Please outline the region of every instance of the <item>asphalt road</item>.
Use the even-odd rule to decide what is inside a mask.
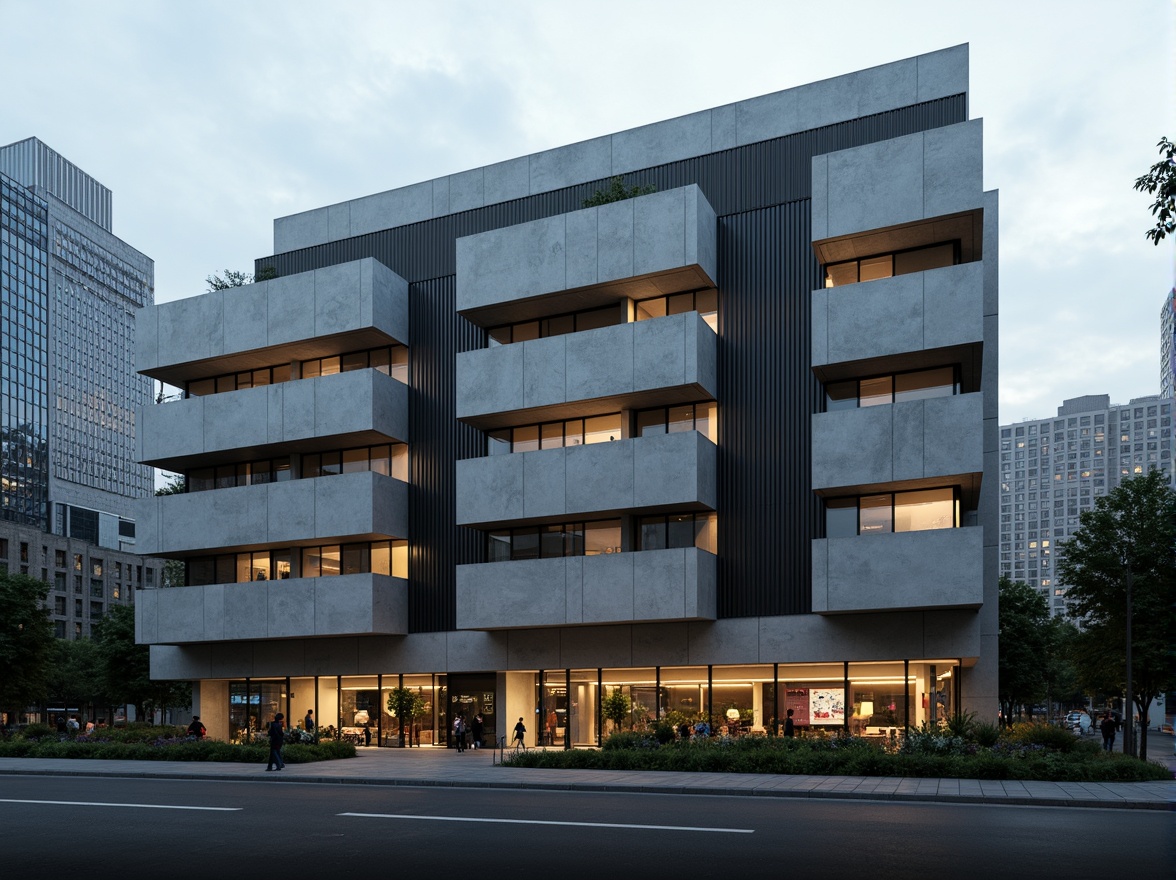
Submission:
[[[750,798],[285,783],[277,772],[263,781],[234,782],[143,779],[0,776],[0,862],[6,875],[25,869],[127,878],[185,875],[207,877],[277,872],[291,876],[387,876],[418,869],[438,877],[681,878],[694,876],[866,878],[876,880],[922,876],[1003,878],[1067,876],[1065,866],[1081,865],[1081,876],[1172,877],[1176,871],[1176,814],[1150,811]]]

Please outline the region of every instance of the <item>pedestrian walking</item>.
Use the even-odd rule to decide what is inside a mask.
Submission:
[[[795,710],[791,709],[787,709],[786,718],[783,735],[790,738],[795,737],[795,729],[793,715]]]
[[[193,715],[192,720],[187,729],[187,735],[199,740],[203,739],[207,732],[198,715]]]
[[[268,736],[270,744],[269,760],[266,770],[268,771],[285,769],[281,753],[285,738],[284,713],[277,713],[268,728]]]
[[[313,735],[315,731],[315,722],[313,709],[308,709],[304,721],[304,729],[309,733]]]
[[[523,717],[520,717],[517,724],[514,727],[514,738],[513,736],[514,748],[517,750],[521,748],[526,751],[525,739],[526,729]]]
[[[460,753],[465,751],[465,746],[466,724],[464,715],[459,714],[454,722],[454,736],[456,744],[456,750]]]
[[[1112,753],[1118,725],[1109,711],[1105,711],[1100,724],[1100,730],[1103,740],[1103,750]]]

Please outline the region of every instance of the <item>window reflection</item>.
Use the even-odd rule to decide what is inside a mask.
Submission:
[[[622,420],[620,412],[583,419],[574,419],[508,428],[498,429],[487,432],[487,451],[489,455],[505,454],[583,445],[621,439]]]
[[[959,499],[956,489],[949,487],[893,493],[883,493],[859,497],[826,499],[825,504],[827,538],[838,538],[859,535],[917,531],[959,527]]]
[[[825,387],[826,412],[955,395],[961,393],[958,366],[946,366],[936,368],[828,383]]]
[[[408,541],[393,540],[298,548],[289,548],[192,558],[187,561],[187,585],[257,582],[278,579],[321,577],[343,574],[372,573],[407,578]]]
[[[408,380],[408,351],[406,346],[397,344],[388,346],[307,360],[300,362],[300,374],[303,379],[325,376],[362,369],[374,369],[407,384]],[[190,398],[283,383],[291,380],[292,372],[290,362],[261,368],[193,380],[185,383],[186,396]]]
[[[830,264],[825,266],[825,287],[834,287],[955,265],[960,261],[960,244],[957,240],[913,249]]]

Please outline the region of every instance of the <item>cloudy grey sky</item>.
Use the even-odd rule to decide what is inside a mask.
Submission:
[[[273,218],[966,42],[971,44],[971,116],[985,118],[985,187],[1001,190],[1001,421],[1049,416],[1065,397],[1107,392],[1115,402],[1158,392],[1160,307],[1174,277],[1173,245],[1145,241],[1149,200],[1131,185],[1155,160],[1160,135],[1176,136],[1173,0],[987,0],[983,3],[905,2],[692,2],[478,2],[246,0],[189,3],[52,0],[1,0],[0,144],[35,135],[114,191],[114,232],[155,260],[157,302],[201,294],[207,274],[229,268],[251,269],[253,259],[271,253]]]

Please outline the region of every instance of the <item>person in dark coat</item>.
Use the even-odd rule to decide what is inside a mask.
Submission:
[[[1100,729],[1103,739],[1103,745],[1104,751],[1109,752],[1113,751],[1114,742],[1116,737],[1117,728],[1117,724],[1109,711],[1105,711],[1100,724]]]
[[[474,715],[471,727],[472,729],[472,745],[475,750],[481,748],[484,731],[484,720],[483,716],[480,712]]]
[[[281,751],[284,744],[285,733],[283,713],[277,713],[270,725],[267,732],[270,744],[270,755],[266,770],[268,771],[284,769],[284,762],[281,755]]]
[[[793,709],[787,709],[786,718],[783,735],[790,738],[795,737],[795,729],[793,717],[794,711]]]

